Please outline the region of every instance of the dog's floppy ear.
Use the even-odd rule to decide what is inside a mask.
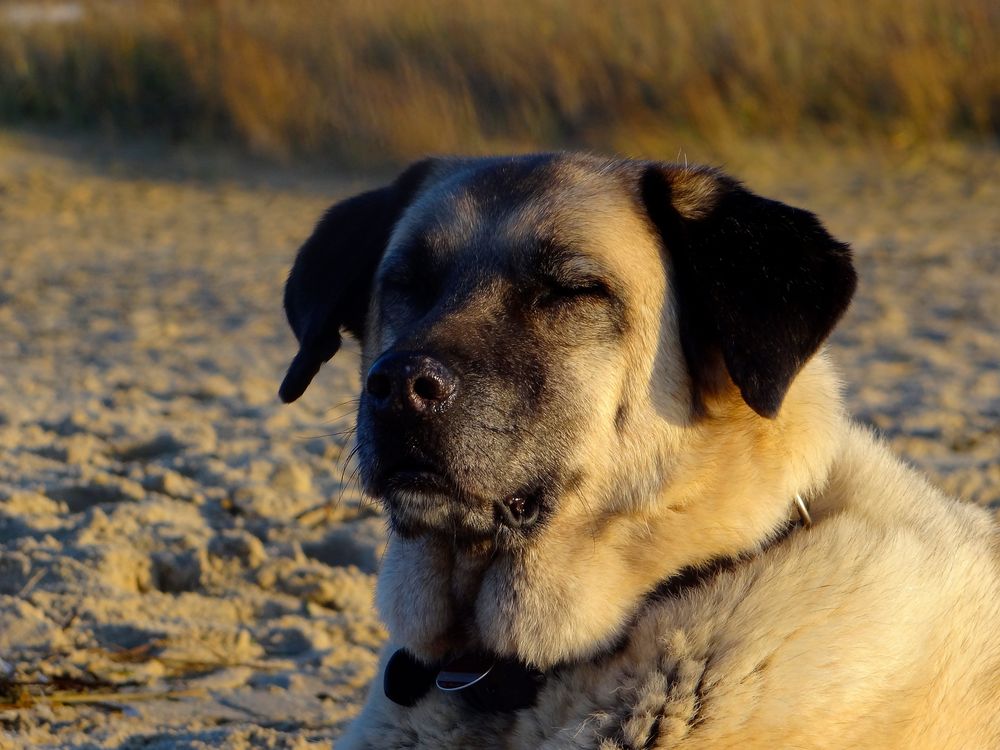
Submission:
[[[360,340],[363,333],[373,277],[394,227],[431,169],[433,160],[424,160],[411,166],[390,185],[354,196],[332,206],[321,219],[312,234],[299,250],[285,287],[284,304],[287,317],[300,346],[279,389],[279,397],[288,404],[301,396],[322,365],[339,350],[342,328]]]
[[[794,376],[825,339],[847,307],[857,284],[849,247],[833,238],[812,213],[752,194],[739,183],[716,170],[652,164],[642,175],[642,198],[672,260],[679,308],[681,342],[698,395],[706,395],[719,385],[722,363],[747,404],[762,417],[775,418]]]

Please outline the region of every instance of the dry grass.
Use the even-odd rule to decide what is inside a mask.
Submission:
[[[609,3],[598,0],[380,0],[328,2],[317,0],[228,0],[181,2],[84,2],[82,19],[68,23],[0,24],[0,116],[15,122],[53,122],[123,131],[154,131],[176,139],[225,140],[272,157],[309,156],[358,165],[398,161],[422,152],[575,145],[637,153],[667,149],[680,138],[720,142],[737,137],[867,139],[909,144],[949,138],[997,138],[1000,130],[1000,8],[994,0],[802,0],[790,4],[764,0],[687,0]]]

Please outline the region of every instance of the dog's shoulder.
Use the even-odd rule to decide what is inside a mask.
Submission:
[[[984,716],[992,716],[994,697],[1000,693],[1000,574],[995,523],[985,510],[942,495],[863,428],[851,426],[826,488],[813,503],[814,526],[799,529],[746,563],[720,572],[675,598],[649,606],[633,630],[618,671],[623,687],[616,695],[631,695],[632,716],[623,718],[621,731],[634,730],[625,747],[646,731],[650,747],[728,747],[739,741],[740,747],[857,747],[879,737],[880,746],[935,747],[995,746],[1000,740],[1000,721],[991,729],[997,734],[983,744]],[[788,706],[796,706],[800,716],[788,719]]]

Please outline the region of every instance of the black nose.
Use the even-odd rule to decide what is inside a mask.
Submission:
[[[457,387],[457,380],[453,373],[439,360],[423,354],[399,352],[384,355],[375,362],[367,374],[366,390],[376,409],[407,411],[422,413],[440,410],[447,406]]]

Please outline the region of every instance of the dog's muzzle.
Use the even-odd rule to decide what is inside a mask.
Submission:
[[[375,360],[366,377],[364,399],[366,453],[362,453],[367,491],[383,500],[399,531],[417,533],[438,530],[469,539],[491,538],[498,528],[522,533],[537,523],[543,511],[542,494],[533,487],[502,487],[494,478],[478,487],[458,482],[447,458],[447,443],[463,425],[459,398],[470,399],[474,394],[462,393],[461,377],[432,351],[389,351]],[[470,456],[476,463],[485,460],[473,451]],[[498,452],[496,458],[503,459],[505,454]],[[473,466],[475,472],[484,467]]]

